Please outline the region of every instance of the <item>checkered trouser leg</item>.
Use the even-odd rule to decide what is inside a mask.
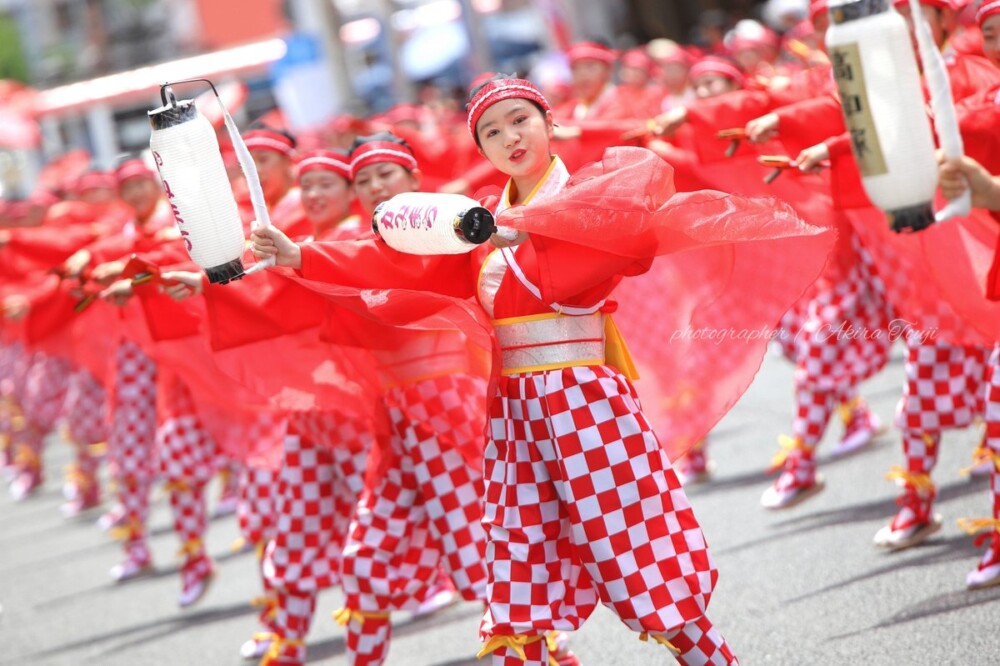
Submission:
[[[18,341],[4,347],[5,351],[0,360],[0,395],[13,400],[18,404],[23,397],[25,379],[33,358],[34,354],[27,351]]]
[[[406,405],[405,411],[395,412],[394,426],[399,434],[405,451],[413,460],[413,469],[420,486],[420,497],[428,516],[430,534],[440,545],[445,570],[465,600],[485,599],[487,575],[483,562],[486,548],[486,536],[482,526],[482,501],[484,486],[481,469],[472,467],[460,452],[472,442],[479,448],[483,438],[482,424],[477,418],[473,405],[487,390],[484,382],[465,375],[450,375],[415,383],[397,391],[392,399]]]
[[[986,349],[979,347],[959,347],[940,342],[922,344],[916,336],[908,336],[906,340],[908,349],[905,371],[906,379],[902,398],[897,407],[895,423],[902,431],[911,431],[918,436],[923,433],[937,433],[946,428],[968,427],[983,408]]]
[[[727,643],[707,617],[703,616],[695,621],[684,625],[677,633],[669,637],[669,641],[680,651],[676,661],[683,666],[729,666],[738,663]]]
[[[203,426],[198,417],[194,402],[188,389],[178,378],[174,377],[160,387],[163,410],[168,415],[159,426],[156,434],[158,447],[160,452],[162,472],[170,483],[181,483],[200,489],[209,483],[222,461],[217,445],[211,435]]]
[[[986,424],[986,435],[984,444],[989,453],[995,456],[990,475],[990,486],[992,497],[992,514],[995,519],[1000,519],[1000,466],[997,465],[996,460],[1000,459],[1000,344],[993,351],[989,360],[989,379],[984,412]]]
[[[293,417],[290,423],[293,432],[310,431],[312,435],[289,434],[284,441],[284,457],[278,489],[275,537],[268,546],[265,563],[265,573],[273,585],[303,592],[320,590],[337,583],[340,577],[340,562],[354,508],[363,485],[364,466],[371,437],[360,424],[328,412],[323,419],[314,414],[309,417],[310,427],[302,428],[304,418]],[[316,438],[338,443],[334,449],[314,442]]]
[[[391,624],[388,617],[367,617],[361,623],[352,620],[349,624],[346,643],[349,666],[381,666],[387,657],[391,635]]]
[[[483,523],[487,528],[488,609],[481,628],[482,636],[533,635],[549,630],[576,630],[590,614],[599,600],[636,632],[670,632],[703,616],[718,575],[698,523],[663,450],[642,413],[633,388],[622,375],[605,366],[571,368],[502,378],[490,417],[491,438],[486,449],[486,491]]]
[[[941,433],[921,433],[913,431],[903,431],[903,445],[907,471],[916,474],[923,474],[930,475],[937,463]]]
[[[94,488],[99,481],[97,475],[100,459],[90,450],[89,445],[107,441],[108,435],[107,402],[106,392],[89,371],[79,368],[72,373],[68,381],[66,395],[62,410],[62,416],[66,421],[69,437],[75,446],[75,469],[82,486]]]
[[[45,353],[37,353],[26,377],[22,407],[25,418],[31,426],[40,430],[43,435],[54,429],[65,401],[67,388],[72,368],[65,359]]]
[[[349,608],[370,612],[414,607],[433,583],[441,563],[465,599],[484,599],[486,574],[483,564],[485,537],[480,524],[482,482],[479,473],[471,468],[458,451],[477,429],[447,427],[462,420],[453,410],[473,423],[473,412],[468,401],[477,399],[476,394],[457,390],[462,381],[451,377],[440,377],[393,389],[386,396],[392,428],[391,453],[400,463],[385,473],[374,487],[363,494],[344,556],[344,585]]]
[[[792,427],[793,436],[801,441],[803,445],[809,448],[815,447],[822,438],[830,418],[835,408],[835,393],[829,390],[799,385],[796,389],[796,414],[793,420]]]
[[[275,497],[278,481],[278,472],[265,467],[254,466],[247,464],[243,470],[240,498],[237,514],[240,531],[246,541],[253,544],[263,544],[273,536],[275,510]]]
[[[112,414],[109,441],[109,453],[117,469],[119,501],[125,510],[126,522],[132,540],[142,540],[148,513],[149,495],[157,467],[155,454],[156,416],[156,364],[134,343],[124,339],[118,347],[116,357],[116,380],[112,405]]]
[[[184,554],[190,559],[204,555],[204,538],[207,528],[207,519],[204,495],[204,484],[194,484],[183,481],[168,482],[170,502],[174,521],[174,529],[181,543]]]
[[[27,353],[18,342],[0,348],[4,352],[0,356],[0,447],[2,447],[0,465],[11,464],[13,457],[13,436],[23,425],[20,413],[20,404],[23,397],[24,379],[31,364],[32,354]]]
[[[222,454],[222,461],[219,466],[220,490],[219,500],[230,498],[235,498],[239,497],[240,480],[242,464],[239,460],[234,459]]]
[[[65,400],[62,411],[62,417],[66,419],[69,435],[75,443],[88,445],[106,441],[108,437],[107,396],[103,387],[88,370],[80,368],[75,370],[69,378]]]
[[[879,281],[865,261],[867,253],[856,238],[851,237],[859,256],[846,273],[826,280],[816,290],[809,302],[796,343],[796,364],[795,381],[797,386],[807,385],[828,390],[854,385],[881,369],[887,362],[891,340],[887,332],[888,319]]]
[[[317,591],[303,591],[285,588],[276,591],[278,603],[274,623],[275,633],[281,638],[291,640],[304,640],[310,628],[316,605]],[[304,648],[299,652],[300,656],[304,661],[305,652]]]

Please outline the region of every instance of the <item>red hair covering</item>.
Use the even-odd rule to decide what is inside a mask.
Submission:
[[[634,48],[627,51],[622,55],[620,63],[624,67],[629,67],[649,72],[653,69],[653,61],[644,48]]]
[[[290,157],[294,149],[294,143],[290,138],[279,132],[264,128],[257,128],[249,131],[242,136],[248,149],[253,150],[271,150]]]
[[[307,172],[318,170],[322,170],[334,173],[349,181],[351,180],[351,162],[348,156],[340,152],[324,149],[317,149],[302,154],[297,163],[297,175],[300,179]]]
[[[114,174],[108,171],[101,171],[96,170],[86,172],[78,178],[74,186],[74,190],[78,195],[92,189],[104,188],[117,189],[118,182]]]
[[[134,158],[125,161],[116,168],[114,175],[119,186],[128,179],[136,177],[144,177],[156,180],[156,172],[147,164],[142,159]]]
[[[376,140],[363,143],[357,146],[351,153],[350,172],[350,179],[354,180],[359,170],[371,164],[380,163],[393,163],[398,164],[411,171],[418,168],[417,161],[407,145],[390,141],[380,141]]]
[[[779,48],[781,39],[776,32],[756,21],[746,19],[739,22],[733,30],[725,38],[724,43],[730,52],[761,47]]]
[[[814,23],[819,15],[828,11],[828,0],[811,0],[809,8],[809,20]]]
[[[976,23],[981,27],[987,18],[995,15],[1000,14],[1000,0],[994,0],[990,1],[986,1],[978,10],[975,16]]]
[[[918,0],[919,4],[925,5],[941,9],[951,9],[957,11],[961,9],[967,4],[967,0]],[[909,4],[909,0],[894,0],[894,5],[896,8]]]
[[[496,103],[507,99],[516,98],[526,99],[539,104],[544,111],[550,111],[551,107],[537,87],[529,81],[523,79],[503,78],[489,81],[480,88],[468,104],[468,128],[471,135],[476,138],[475,129],[478,122],[484,112],[491,106]]]
[[[581,60],[590,59],[602,62],[610,66],[613,65],[617,57],[615,50],[603,44],[596,42],[585,41],[573,44],[567,53],[571,65]]]
[[[701,55],[700,51],[695,47],[688,47],[682,46],[671,40],[663,39],[657,39],[650,42],[647,46],[647,52],[654,61],[660,64],[677,63],[690,67]]]
[[[726,59],[711,55],[703,58],[694,64],[689,71],[689,77],[692,81],[703,76],[713,75],[725,77],[737,83],[740,87],[744,86],[746,81],[743,73],[737,65]]]

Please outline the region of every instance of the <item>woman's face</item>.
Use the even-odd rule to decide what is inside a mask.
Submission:
[[[586,58],[576,62],[571,66],[572,84],[575,93],[581,100],[592,101],[598,97],[610,81],[612,72],[610,66],[602,61]]]
[[[996,67],[1000,67],[1000,14],[996,14],[986,19],[982,24],[983,50],[985,55]]]
[[[155,209],[162,194],[162,189],[159,183],[152,178],[140,177],[133,177],[126,180],[119,186],[119,196],[126,204],[132,208],[138,219],[144,220],[150,217]]]
[[[371,215],[376,207],[381,203],[400,193],[418,191],[420,182],[418,170],[411,172],[399,164],[388,162],[370,164],[360,169],[355,176],[354,185],[354,191],[363,209],[367,215]]]
[[[493,104],[482,115],[477,123],[476,130],[482,153],[494,167],[510,177],[524,177],[544,173],[552,160],[549,146],[553,132],[552,113],[542,113],[540,109],[526,99],[510,98]]]
[[[732,80],[724,76],[711,74],[698,77],[693,83],[696,97],[700,99],[704,99],[718,96],[736,89],[736,86]]]
[[[313,170],[305,173],[299,179],[303,208],[308,218],[313,224],[321,226],[336,223],[348,216],[351,199],[350,184],[342,177],[329,171],[321,170]]]
[[[263,193],[265,198],[268,202],[273,203],[287,192],[293,181],[293,177],[291,160],[286,156],[273,150],[261,149],[250,150],[256,168]]]

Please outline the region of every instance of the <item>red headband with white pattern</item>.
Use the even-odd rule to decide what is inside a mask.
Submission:
[[[526,99],[539,104],[545,112],[552,110],[549,104],[538,88],[528,81],[523,79],[504,78],[490,81],[482,86],[468,105],[468,129],[474,139],[476,126],[483,113],[491,106],[496,103],[507,99],[516,98]]]
[[[371,141],[360,144],[351,154],[350,177],[353,180],[361,169],[371,164],[380,163],[393,163],[398,164],[411,171],[416,170],[418,166],[417,161],[406,145],[390,141]]]
[[[324,149],[317,149],[300,155],[299,159],[296,165],[297,175],[300,179],[306,173],[311,171],[322,170],[334,173],[349,181],[351,177],[351,166],[349,157],[336,151]]]
[[[248,149],[253,150],[271,150],[287,156],[291,155],[294,149],[293,141],[288,137],[278,132],[265,129],[255,129],[247,132],[243,137],[245,143]]]

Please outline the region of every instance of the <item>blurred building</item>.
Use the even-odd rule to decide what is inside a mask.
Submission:
[[[0,111],[0,181],[11,170],[33,171],[44,160],[72,148],[85,148],[93,154],[96,166],[110,167],[120,153],[147,147],[149,132],[146,111],[159,105],[158,86],[165,81],[209,76],[217,83],[242,81],[250,89],[239,120],[252,119],[279,105],[293,129],[339,112],[367,113],[415,99],[423,86],[458,90],[483,70],[527,73],[534,65],[580,38],[601,37],[621,48],[656,37],[690,39],[705,10],[722,10],[743,17],[761,3],[754,0],[359,0],[0,0],[0,76],[22,80],[38,90],[36,109],[41,131],[34,150],[4,145]]]

